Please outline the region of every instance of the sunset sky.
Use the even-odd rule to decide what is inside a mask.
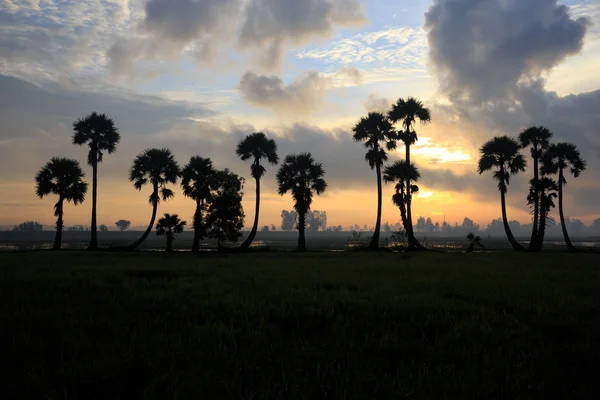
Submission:
[[[568,179],[565,207],[566,215],[588,222],[600,216],[600,17],[600,0],[505,0],[0,0],[0,225],[10,225],[30,219],[54,225],[53,198],[37,199],[34,190],[34,174],[53,156],[65,156],[86,162],[86,148],[71,146],[72,122],[94,111],[112,116],[123,138],[116,152],[99,165],[98,223],[113,226],[117,219],[130,219],[134,225],[146,225],[150,217],[149,187],[137,192],[126,178],[133,158],[147,147],[169,147],[183,166],[193,154],[211,158],[216,166],[250,178],[250,166],[235,157],[236,143],[246,135],[259,130],[276,139],[280,155],[309,151],[325,167],[329,189],[314,201],[313,208],[327,211],[329,225],[374,225],[377,199],[375,174],[364,159],[364,147],[351,141],[351,127],[370,110],[386,111],[397,98],[415,96],[432,110],[433,123],[416,127],[420,138],[412,153],[422,176],[420,195],[413,201],[413,215],[453,223],[468,216],[483,225],[500,216],[500,197],[491,173],[480,176],[475,172],[479,146],[489,138],[501,134],[515,135],[530,125],[545,125],[555,133],[555,140],[575,142],[589,166],[580,179]],[[277,196],[274,166],[268,166],[264,180],[260,225],[279,224],[281,209],[292,209],[291,196]],[[530,171],[510,181],[508,218],[530,222],[525,200]],[[176,188],[176,199],[160,204],[159,213],[177,213],[190,221],[195,205]],[[89,225],[91,201],[82,205],[65,207],[65,223]],[[392,188],[389,184],[384,193],[383,221],[398,222],[400,213],[391,203]],[[245,189],[246,225],[253,223],[254,181],[248,178]],[[401,145],[390,161],[404,154]],[[84,166],[89,180],[92,170]]]

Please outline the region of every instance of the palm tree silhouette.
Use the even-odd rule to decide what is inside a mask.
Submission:
[[[130,171],[129,179],[137,190],[141,190],[146,183],[151,183],[153,190],[149,198],[150,203],[153,208],[151,219],[147,229],[139,240],[129,246],[130,250],[137,248],[149,235],[153,227],[160,199],[167,200],[175,196],[173,192],[165,186],[170,183],[176,184],[178,179],[181,174],[180,168],[175,159],[172,153],[169,149],[147,149],[136,157]]]
[[[92,168],[93,173],[92,182],[92,205],[91,228],[91,237],[88,249],[93,250],[98,249],[97,231],[97,197],[98,175],[98,163],[103,161],[103,152],[110,154],[114,152],[120,139],[120,134],[115,126],[114,121],[104,114],[98,114],[94,112],[84,118],[79,119],[73,123],[73,135],[72,140],[74,145],[82,146],[87,144],[89,148],[88,157],[88,163]]]
[[[478,165],[478,173],[481,174],[496,167],[499,169],[494,172],[494,177],[498,182],[498,186],[501,196],[502,219],[507,237],[512,246],[516,250],[524,250],[523,246],[517,242],[512,233],[508,221],[506,211],[506,200],[505,198],[511,175],[525,171],[526,165],[526,160],[519,151],[520,147],[519,143],[515,139],[505,136],[495,137],[483,145],[480,150],[481,155]]]
[[[196,207],[193,224],[194,230],[194,236],[192,248],[192,252],[197,252],[200,247],[200,240],[207,234],[204,222],[204,213],[206,210],[207,202],[210,201],[212,187],[215,185],[216,171],[213,167],[211,159],[197,156],[193,156],[188,163],[182,170],[182,180],[181,185],[183,189],[183,194],[196,202]]]
[[[175,234],[182,233],[187,223],[186,221],[182,221],[176,213],[172,215],[165,213],[163,217],[159,219],[156,228],[157,232],[157,236],[166,236],[167,242],[166,251],[171,253],[172,249],[172,244],[175,239]]]
[[[535,184],[539,179],[539,160],[544,152],[549,148],[552,132],[547,128],[541,126],[537,127],[530,127],[519,134],[519,141],[522,148],[531,147],[531,156],[533,160],[534,172],[534,177],[531,183],[532,190],[527,199],[532,201],[533,209],[533,225],[529,248],[530,251],[540,251],[544,239],[540,242],[538,235],[538,224],[540,217],[539,193],[536,188],[539,187]]]
[[[531,186],[529,195],[527,196],[528,204],[533,207],[536,200],[539,204],[539,210],[540,216],[537,234],[535,238],[536,243],[534,243],[536,252],[542,250],[545,233],[545,230],[549,222],[553,221],[549,214],[551,209],[555,208],[554,200],[557,196],[558,188],[556,182],[552,179],[547,177],[543,177],[536,180],[535,178],[530,181],[530,186]]]
[[[392,107],[388,114],[388,118],[394,123],[401,123],[402,128],[399,132],[399,139],[405,143],[406,153],[405,159],[408,164],[411,164],[410,150],[410,146],[416,143],[418,139],[414,126],[417,120],[425,124],[431,122],[431,114],[429,109],[420,101],[411,97],[406,100],[400,98]],[[412,223],[412,198],[411,193],[412,187],[409,179],[406,184],[407,196],[407,220],[408,224],[406,228],[408,237],[409,249],[422,248],[414,236],[414,231]]]
[[[61,248],[63,224],[63,201],[72,202],[76,205],[81,204],[84,200],[87,192],[88,184],[83,181],[84,175],[78,161],[65,158],[53,158],[36,174],[36,193],[38,197],[43,198],[47,195],[54,194],[58,196],[58,200],[54,207],[55,211],[54,215],[57,216],[56,232],[53,249],[57,250]]]
[[[408,223],[407,207],[409,194],[406,188],[406,182],[419,182],[420,174],[417,168],[414,164],[409,164],[404,160],[400,160],[385,168],[383,178],[386,183],[396,183],[395,188],[395,193],[392,198],[394,204],[399,207],[402,221],[406,231],[409,224]],[[412,185],[410,195],[419,191],[418,185]]]
[[[568,249],[572,251],[576,250],[569,237],[565,223],[563,204],[563,188],[567,182],[565,176],[565,169],[569,168],[571,173],[575,178],[579,177],[586,168],[586,161],[581,158],[580,152],[574,144],[564,142],[551,145],[542,157],[542,174],[547,175],[558,174],[558,195],[559,211],[561,226],[565,241]]]
[[[246,249],[250,246],[254,239],[258,228],[260,203],[260,181],[266,170],[261,164],[261,160],[264,159],[269,163],[273,165],[277,164],[279,160],[277,153],[277,147],[275,141],[266,137],[263,132],[249,134],[246,138],[239,142],[235,153],[244,161],[252,158],[253,162],[251,166],[251,173],[256,181],[256,201],[255,214],[253,226],[248,238],[244,241],[240,247],[242,249]]]
[[[474,235],[471,231],[467,234],[467,238],[470,242],[470,243],[467,249],[467,253],[469,253],[473,252],[476,245],[484,249],[485,251],[485,247],[481,242],[481,240],[480,236],[478,236]]]
[[[370,249],[377,249],[379,246],[382,206],[382,183],[381,168],[383,164],[388,158],[386,150],[390,151],[396,148],[397,135],[390,121],[382,113],[369,113],[366,118],[362,117],[353,129],[354,134],[353,138],[355,142],[364,142],[364,146],[368,149],[365,158],[368,162],[371,168],[376,170],[377,183],[378,205],[375,229],[370,244]]]
[[[316,163],[310,153],[304,153],[296,155],[288,155],[281,166],[277,173],[278,192],[281,196],[290,191],[294,200],[294,209],[298,212],[299,218],[298,228],[299,232],[298,251],[305,251],[306,247],[305,236],[306,214],[310,209],[314,194],[321,195],[327,189],[327,184],[324,179],[325,172],[321,163]]]

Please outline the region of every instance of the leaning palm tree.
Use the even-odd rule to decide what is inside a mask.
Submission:
[[[534,176],[530,186],[531,190],[527,200],[531,200],[533,208],[533,225],[529,248],[530,251],[540,251],[542,243],[538,237],[539,221],[540,217],[539,202],[539,193],[536,188],[539,187],[535,184],[539,181],[539,161],[544,151],[548,149],[552,132],[547,128],[540,126],[538,127],[530,127],[519,134],[519,141],[522,148],[531,147],[531,156],[533,160]]]
[[[526,167],[526,160],[520,152],[520,145],[515,139],[505,136],[494,138],[483,145],[480,150],[481,155],[478,165],[478,173],[482,174],[487,171],[497,168],[494,172],[494,177],[498,182],[498,186],[501,196],[502,219],[507,237],[512,246],[516,250],[524,250],[523,246],[517,242],[512,233],[508,222],[506,210],[506,194],[511,175],[524,171]]]
[[[277,174],[278,192],[281,196],[290,191],[294,200],[294,208],[298,214],[299,218],[298,227],[299,232],[298,251],[306,251],[305,234],[306,214],[310,209],[314,194],[321,195],[327,189],[327,184],[324,179],[325,172],[321,163],[316,163],[310,152],[296,155],[287,155]]]
[[[386,183],[396,183],[395,188],[395,193],[392,198],[393,203],[400,209],[401,218],[406,232],[409,226],[407,211],[407,205],[409,201],[408,197],[419,191],[419,187],[413,184],[410,193],[406,189],[406,182],[419,182],[420,174],[417,168],[414,164],[408,164],[405,160],[400,160],[385,168],[383,178]],[[414,248],[409,247],[412,251]]]
[[[527,196],[528,204],[533,208],[536,201],[539,203],[539,211],[540,215],[537,235],[535,239],[534,247],[535,251],[540,251],[542,248],[547,225],[554,222],[553,218],[549,215],[551,210],[555,207],[554,199],[557,197],[558,188],[556,182],[552,179],[547,177],[543,177],[536,180],[532,179],[529,186],[531,186],[529,195]]]
[[[56,232],[53,249],[57,250],[61,248],[63,224],[63,207],[64,201],[71,202],[76,205],[80,204],[84,201],[88,186],[83,180],[84,174],[77,161],[65,158],[53,158],[36,174],[36,193],[38,197],[42,198],[50,194],[54,194],[58,196],[58,200],[54,207],[57,219],[56,228]]]
[[[165,186],[170,183],[176,184],[178,179],[181,174],[180,168],[173,155],[169,149],[148,149],[137,156],[130,170],[129,178],[137,190],[141,190],[146,183],[150,183],[153,189],[149,199],[150,203],[153,208],[151,219],[147,229],[139,240],[132,244],[128,249],[135,249],[147,238],[153,227],[156,216],[158,205],[162,196],[162,200],[167,200],[174,197],[174,192]]]
[[[574,144],[564,143],[552,144],[542,158],[542,173],[545,175],[558,174],[558,204],[560,220],[562,230],[566,244],[569,250],[574,251],[575,248],[570,240],[565,223],[563,204],[563,188],[567,182],[565,176],[565,169],[569,168],[571,173],[575,178],[579,177],[586,168],[586,161],[581,158],[580,152]]]
[[[167,253],[172,251],[172,244],[175,239],[175,234],[182,233],[187,223],[186,221],[182,221],[176,213],[172,215],[165,213],[163,217],[159,219],[156,228],[157,232],[157,236],[166,236],[167,242],[166,249]]]
[[[204,158],[197,156],[193,156],[188,163],[182,170],[182,180],[181,185],[183,189],[183,194],[196,202],[196,206],[193,223],[194,233],[192,251],[197,252],[200,247],[200,241],[205,237],[207,233],[204,222],[204,214],[206,210],[207,204],[210,200],[212,187],[216,178],[216,171],[213,167],[212,162],[209,158]]]
[[[404,142],[406,150],[406,155],[405,159],[408,164],[411,164],[410,150],[410,146],[416,143],[418,139],[414,126],[417,120],[425,124],[431,122],[431,114],[429,109],[420,101],[411,97],[406,100],[400,98],[392,107],[388,114],[388,118],[394,123],[400,123],[402,127],[399,131],[399,139]],[[406,206],[407,210],[408,227],[407,231],[409,246],[411,248],[420,248],[420,247],[414,235],[414,230],[412,224],[412,207],[411,184],[408,179],[406,184],[407,194],[407,202]]]
[[[261,160],[264,159],[269,163],[273,165],[277,164],[279,160],[277,153],[277,147],[275,141],[266,137],[264,133],[258,132],[249,135],[237,144],[236,154],[244,161],[252,158],[251,172],[252,176],[256,181],[256,202],[254,222],[250,234],[240,247],[242,249],[247,249],[253,241],[257,232],[259,220],[260,198],[260,181],[266,170],[261,164]]]
[[[94,112],[85,118],[79,119],[73,123],[73,127],[74,133],[72,138],[73,144],[81,146],[87,144],[89,148],[88,157],[88,163],[92,168],[92,204],[91,227],[91,237],[88,249],[93,250],[98,249],[97,231],[97,198],[98,176],[98,163],[103,161],[104,152],[110,154],[114,152],[120,139],[120,134],[115,126],[114,121],[104,114],[98,114]]]
[[[363,142],[365,146],[368,150],[365,157],[371,168],[376,170],[377,183],[378,205],[375,229],[370,244],[370,249],[377,249],[379,246],[382,206],[382,183],[381,168],[383,164],[388,158],[386,150],[390,151],[396,148],[397,135],[390,121],[382,113],[369,113],[368,116],[360,119],[353,129],[354,134],[353,138],[355,142]]]
[[[481,243],[481,239],[480,236],[475,235],[471,232],[470,231],[467,235],[467,239],[468,239],[470,243],[466,251],[468,253],[472,253],[474,250],[476,245],[484,249],[485,251],[485,246]]]

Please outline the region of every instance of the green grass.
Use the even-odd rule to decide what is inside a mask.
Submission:
[[[104,254],[41,252],[0,256],[0,398],[97,399],[294,399],[595,398],[600,388],[597,372],[600,349],[600,257],[593,254],[519,254],[509,253],[449,254],[291,253],[262,253],[229,256],[151,253]]]

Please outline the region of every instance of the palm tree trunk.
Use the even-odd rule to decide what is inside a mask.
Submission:
[[[568,249],[571,251],[576,251],[576,250],[571,241],[568,234],[565,222],[563,207],[563,189],[564,173],[562,167],[559,171],[558,195],[560,221],[564,239]]]
[[[298,226],[299,234],[298,247],[297,251],[306,251],[305,232],[305,217],[306,211],[302,211],[298,213],[299,215],[299,221]]]
[[[97,229],[97,186],[98,174],[97,160],[95,159],[92,167],[93,171],[92,194],[92,205],[91,228],[91,238],[88,250],[98,250]],[[96,155],[93,156],[96,157]]]
[[[377,216],[375,228],[370,245],[370,248],[374,250],[378,249],[379,245],[380,231],[381,225],[382,203],[382,185],[381,170],[381,166],[378,162],[376,165],[377,182],[378,200]]]
[[[141,238],[128,247],[129,250],[133,250],[140,246],[144,242],[151,232],[153,228],[157,212],[158,202],[156,199],[158,198],[158,188],[156,184],[154,187],[154,194],[153,196],[155,200],[153,202],[153,209],[151,219],[147,229],[144,233]]]
[[[539,193],[536,186],[534,189],[534,211],[532,232],[530,240],[529,249],[531,251],[541,251],[541,244],[538,239],[539,232],[538,223],[540,217],[539,202]],[[539,179],[538,159],[537,156],[533,158],[534,162],[534,182],[537,183]]]
[[[419,249],[424,249],[417,240],[414,234],[414,230],[412,220],[412,197],[411,182],[408,177],[406,183],[407,185],[406,190],[407,194],[406,207],[407,218],[407,223],[405,228],[407,235],[408,245],[408,249],[412,250]],[[410,164],[410,145],[406,143],[406,161],[409,166]]]
[[[202,220],[202,207],[203,205],[200,200],[196,200],[196,210],[194,216],[194,235],[192,249],[193,252],[198,252],[200,247],[200,236]]]
[[[63,205],[64,199],[60,198],[57,204],[57,208],[56,212],[58,217],[56,225],[56,231],[55,238],[53,246],[53,250],[60,250],[62,242],[63,220]]]
[[[537,233],[535,246],[535,250],[537,251],[541,251],[542,250],[545,233],[546,223],[546,212],[545,207],[540,207],[539,212],[540,212],[539,216],[540,216],[538,228]]]
[[[245,249],[249,248],[253,241],[255,237],[257,232],[259,219],[260,199],[260,179],[256,178],[256,197],[255,216],[253,226],[248,238],[244,241],[240,247],[241,249]]]
[[[506,208],[505,192],[502,190],[500,190],[501,194],[501,201],[502,215],[503,223],[507,237],[510,243],[514,250],[519,250],[517,251],[525,250],[523,246],[517,242],[512,233],[510,227],[508,223]]]

